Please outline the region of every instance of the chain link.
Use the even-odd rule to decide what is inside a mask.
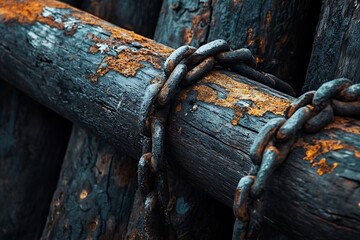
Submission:
[[[349,79],[341,78],[330,81],[324,84],[316,91],[310,91],[305,93],[293,102],[287,109],[285,113],[285,118],[276,118],[269,121],[259,132],[250,149],[250,156],[255,166],[258,166],[258,171],[253,171],[247,176],[241,178],[236,189],[233,208],[236,219],[233,232],[233,239],[256,239],[263,219],[263,211],[262,204],[265,186],[273,172],[277,169],[286,158],[295,140],[296,134],[301,130],[310,133],[318,132],[334,119],[334,115],[360,118],[360,84],[353,84]]]
[[[163,67],[163,72],[154,78],[146,89],[140,109],[139,116],[139,130],[143,137],[143,154],[139,161],[138,168],[138,182],[139,188],[145,208],[145,213],[144,230],[146,239],[162,239],[169,238],[169,234],[173,236],[174,232],[171,227],[171,223],[169,212],[172,209],[173,201],[169,201],[169,194],[166,167],[163,156],[164,154],[164,136],[166,121],[173,98],[178,90],[179,86],[184,87],[189,86],[206,75],[213,69],[215,65],[220,65],[225,68],[239,73],[249,78],[269,86],[282,90],[291,95],[295,95],[293,89],[286,83],[272,75],[263,73],[255,70],[256,62],[254,57],[249,50],[244,48],[233,51],[225,40],[220,39],[211,42],[202,46],[197,49],[190,46],[182,46],[175,50],[166,60]],[[257,229],[259,225],[252,217],[246,228],[253,229]],[[260,207],[256,207],[251,215],[257,214],[261,216]],[[262,204],[259,200],[255,205]],[[239,204],[245,209],[244,203]]]

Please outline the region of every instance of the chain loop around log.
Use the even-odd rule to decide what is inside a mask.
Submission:
[[[240,179],[238,186],[236,190],[233,208],[236,219],[233,232],[233,239],[256,239],[257,234],[251,226],[250,222],[255,221],[257,225],[261,225],[264,217],[258,213],[263,211],[261,202],[264,196],[265,187],[268,180],[272,174],[281,164],[286,158],[295,140],[296,134],[301,130],[310,133],[318,132],[334,119],[334,114],[341,116],[348,116],[360,118],[360,84],[353,84],[350,80],[343,78],[330,81],[324,84],[316,91],[310,91],[305,93],[293,102],[287,109],[285,113],[285,118],[276,118],[269,121],[259,132],[250,149],[250,156],[254,164],[259,167],[258,170]],[[338,106],[346,106],[347,110],[340,111]]]
[[[192,84],[202,78],[212,70],[216,64],[236,71],[236,68],[232,68],[229,64],[242,65],[246,66],[246,70],[250,72],[249,76],[254,80],[274,87],[276,82],[274,76],[264,74],[254,69],[256,62],[254,57],[249,50],[244,48],[232,51],[228,43],[224,40],[218,39],[202,46],[197,49],[190,46],[183,46],[175,50],[166,60],[163,67],[163,73],[153,79],[152,83],[147,88],[140,108],[139,121],[139,129],[144,138],[144,152],[139,162],[138,171],[138,175],[140,191],[145,205],[145,224],[144,228],[146,238],[151,239],[161,239],[165,238],[163,228],[161,231],[154,222],[156,220],[167,224],[167,228],[171,228],[171,221],[168,213],[172,203],[169,203],[169,196],[167,178],[166,165],[163,160],[164,146],[164,131],[167,117],[172,100],[178,90],[178,86],[187,86]],[[287,83],[283,82],[279,86],[287,86],[288,93],[292,95],[294,91]],[[257,221],[253,219],[249,226],[258,226]]]

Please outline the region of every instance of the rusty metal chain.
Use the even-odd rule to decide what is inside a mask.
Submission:
[[[291,86],[272,75],[263,73],[255,70],[256,64],[255,58],[249,50],[245,48],[235,50],[231,50],[229,44],[224,40],[220,39],[211,42],[202,46],[197,49],[190,46],[182,46],[175,50],[166,60],[163,67],[163,72],[152,80],[150,85],[146,89],[140,109],[139,120],[139,129],[144,138],[143,154],[139,161],[138,168],[138,182],[139,188],[145,208],[144,225],[145,235],[146,239],[160,239],[169,238],[169,234],[174,235],[169,214],[173,204],[169,196],[166,167],[163,157],[164,153],[164,135],[166,122],[172,100],[177,91],[179,86],[184,87],[189,86],[206,75],[213,69],[216,64],[236,72],[244,76],[287,93],[294,96],[294,92]]]
[[[287,109],[284,118],[276,118],[269,121],[260,131],[250,149],[250,158],[257,167],[250,172],[248,176],[241,178],[236,189],[233,208],[236,219],[233,232],[233,239],[256,239],[263,220],[263,206],[264,190],[270,176],[278,168],[288,155],[297,133],[302,130],[308,133],[314,133],[319,131],[334,119],[334,115],[360,118],[360,84],[353,84],[349,79],[341,78],[330,81],[324,84],[316,91],[310,91],[304,94],[294,101]]]

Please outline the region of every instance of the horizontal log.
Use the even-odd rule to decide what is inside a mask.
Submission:
[[[6,80],[31,96],[69,119],[90,129],[100,136],[111,141],[118,149],[137,159],[141,153],[141,138],[137,126],[139,109],[145,88],[156,75],[160,73],[162,64],[172,49],[133,33],[121,29],[90,15],[55,1],[47,0],[40,1],[30,0],[26,1],[6,0],[0,3],[0,73]],[[181,92],[175,102],[167,126],[166,158],[174,169],[194,185],[230,207],[238,179],[248,173],[252,164],[249,158],[249,147],[259,130],[271,117],[283,115],[292,98],[241,76],[229,72],[216,70],[202,79],[199,83]],[[310,135],[300,134],[286,162],[274,175],[269,183],[266,198],[266,219],[298,239],[354,239],[360,235],[360,199],[359,176],[360,122],[349,118],[337,118],[335,122],[326,127],[322,132]]]

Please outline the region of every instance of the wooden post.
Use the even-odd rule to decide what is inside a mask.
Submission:
[[[70,126],[67,121],[53,112],[37,103],[13,87],[2,81],[0,83],[0,207],[0,239],[38,239],[41,235],[42,230],[45,224],[52,195],[57,183],[63,157],[65,153],[67,142],[70,132]]]
[[[115,144],[121,150],[126,150],[129,155],[138,158],[141,152],[140,137],[137,126],[137,116],[145,88],[161,70],[161,65],[173,49],[116,27],[82,12],[55,1],[46,0],[18,2],[14,0],[8,0],[0,4],[0,30],[3,37],[0,41],[0,74],[7,76],[7,80],[43,103],[72,120],[90,128],[99,135]],[[256,136],[258,129],[273,117],[282,115],[292,98],[235,74],[224,71],[213,71],[197,84],[181,92],[171,114],[167,130],[167,159],[183,177],[230,207],[238,179],[249,171],[251,164],[248,154],[250,145]],[[358,217],[360,192],[358,187],[359,164],[360,125],[358,121],[350,118],[337,118],[335,122],[319,133],[311,135],[300,134],[286,162],[274,175],[268,186],[266,216],[272,223],[281,227],[295,238],[330,239],[344,238],[355,239],[360,233]]]
[[[53,196],[49,214],[46,225],[41,239],[86,239],[90,238],[95,239],[124,239],[134,198],[135,191],[137,183],[137,162],[114,149],[111,145],[78,126],[74,126],[66,155],[64,161],[57,188]]]
[[[153,36],[158,18],[161,6],[162,0],[143,1],[123,0],[112,1],[110,0],[82,0],[82,9],[95,15],[116,25],[126,29],[131,30],[137,33],[150,38]]]
[[[323,83],[335,78],[344,77],[349,78],[358,83],[360,82],[360,60],[359,56],[360,42],[360,12],[359,1],[355,1],[343,0],[339,1],[329,0],[324,0],[323,3],[314,41],[312,53],[303,90],[306,91],[317,89]]]

